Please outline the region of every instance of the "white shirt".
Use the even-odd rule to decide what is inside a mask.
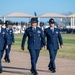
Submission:
[[[34,30],[35,29],[36,31],[36,27],[31,29]]]
[[[53,33],[54,31],[54,27],[50,27],[50,28],[52,31]]]
[[[6,28],[7,32],[9,29],[10,28]]]
[[[0,34],[1,32],[1,27],[0,29]]]

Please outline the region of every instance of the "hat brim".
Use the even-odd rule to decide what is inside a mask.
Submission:
[[[5,23],[0,23],[0,24],[4,24]]]
[[[48,23],[56,23],[54,22],[49,22],[48,20]]]
[[[3,23],[6,25],[12,25],[10,22],[9,24]]]
[[[52,23],[52,24],[56,22],[50,22],[48,23]]]
[[[31,21],[28,23],[38,23],[38,21]]]

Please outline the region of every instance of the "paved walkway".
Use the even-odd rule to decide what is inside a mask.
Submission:
[[[12,51],[11,52],[11,63],[7,63],[3,60],[5,59],[2,59],[3,71],[4,72],[0,75],[32,75],[30,71],[30,58],[29,53],[22,52]],[[49,61],[49,57],[47,56],[40,55],[37,65],[37,68],[39,75],[75,75],[75,60],[66,59],[62,58],[57,58],[56,60],[57,72],[56,73],[52,73],[49,71],[47,66],[48,66]]]

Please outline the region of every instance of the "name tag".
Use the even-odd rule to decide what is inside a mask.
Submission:
[[[58,31],[56,31],[56,34],[58,34]]]
[[[42,32],[38,30],[37,33],[41,33]]]
[[[5,32],[1,33],[4,34],[5,34]]]
[[[12,30],[9,31],[12,32]]]

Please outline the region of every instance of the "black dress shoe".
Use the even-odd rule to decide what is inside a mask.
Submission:
[[[0,73],[2,73],[2,70],[0,70]]]
[[[7,59],[4,58],[5,62],[7,62]]]
[[[4,58],[5,62],[10,63],[10,60],[8,60]]]
[[[7,60],[4,61],[7,62]]]
[[[8,60],[7,63],[10,63],[10,60]]]
[[[50,68],[48,69],[51,71],[54,69]]]
[[[35,73],[34,72],[31,68],[30,72],[31,70],[31,73]]]
[[[55,73],[57,71],[54,69],[53,68],[52,73]]]
[[[38,75],[38,73],[36,72],[34,72],[33,75]]]

